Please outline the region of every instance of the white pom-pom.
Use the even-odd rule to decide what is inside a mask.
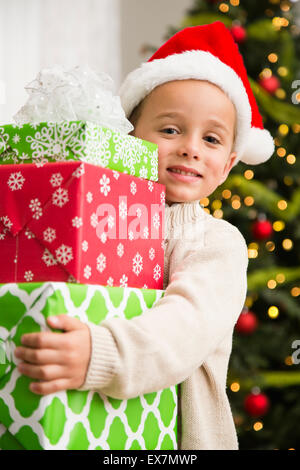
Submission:
[[[264,129],[256,128],[251,128],[244,150],[243,155],[240,159],[242,162],[251,165],[255,165],[260,164],[268,160],[272,155],[274,151],[275,147],[273,139],[271,135],[268,130]]]

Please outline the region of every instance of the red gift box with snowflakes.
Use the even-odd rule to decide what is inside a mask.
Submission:
[[[0,253],[1,259],[0,282],[34,282],[53,281],[74,282],[115,286],[163,289],[165,185],[90,164],[74,161],[50,163],[39,168],[34,164],[4,165],[0,167]]]

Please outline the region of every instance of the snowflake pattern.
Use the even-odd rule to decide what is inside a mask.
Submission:
[[[128,234],[128,237],[131,242],[134,238],[134,234],[132,230],[130,230]]]
[[[61,185],[63,181],[63,178],[61,174],[59,173],[55,173],[54,175],[53,173],[50,179],[50,183],[53,187],[57,187]]]
[[[9,187],[12,191],[21,190],[23,187],[25,180],[25,179],[20,171],[19,172],[13,173],[11,173],[7,183]]]
[[[114,281],[112,277],[110,276],[107,280],[106,282],[107,286],[113,287],[113,285]]]
[[[164,206],[165,202],[165,192],[163,192],[165,191],[161,192],[160,197],[161,204],[163,204]]]
[[[97,270],[101,273],[103,272],[106,267],[106,257],[103,253],[99,253],[101,254],[97,257]]]
[[[119,215],[123,221],[126,218],[127,214],[127,204],[122,200],[119,205]]]
[[[16,133],[13,137],[12,139],[15,144],[19,143],[21,139],[20,135]]]
[[[72,173],[72,177],[73,176],[77,178],[79,178],[85,174],[85,171],[84,164],[80,164],[78,168]]]
[[[50,227],[46,228],[43,233],[43,238],[45,242],[52,243],[56,238],[56,230]]]
[[[148,239],[149,237],[149,231],[148,226],[145,226],[143,230],[143,239]]]
[[[98,218],[96,213],[92,213],[92,215],[90,217],[90,223],[93,228],[96,228],[98,224]]]
[[[153,270],[153,279],[154,277],[155,281],[158,281],[160,279],[161,275],[161,269],[160,265],[156,264],[156,265]]]
[[[155,229],[158,230],[160,226],[160,218],[158,213],[155,213],[152,218],[152,222]]]
[[[89,279],[91,275],[91,266],[87,265],[86,265],[84,269],[84,273],[83,276],[87,279]]]
[[[32,216],[37,220],[43,215],[41,206],[41,202],[37,199],[39,198],[35,198],[30,201],[29,207],[33,213]]]
[[[82,218],[77,216],[72,219],[72,226],[76,228],[80,228],[83,224]]]
[[[128,286],[128,277],[124,274],[123,274],[119,282],[120,286],[124,288]]]
[[[109,215],[107,220],[108,226],[110,229],[114,227],[115,223],[115,220],[113,216]]]
[[[110,182],[110,178],[109,178],[104,174],[100,180],[99,182],[100,184],[100,192],[104,194],[104,196],[107,196],[111,189],[109,184]]]
[[[154,187],[153,184],[153,182],[152,181],[148,181],[148,188],[150,192],[152,192]]]
[[[72,247],[67,246],[63,244],[55,251],[56,258],[58,261],[60,263],[64,265],[68,264],[73,258]]]
[[[143,257],[137,252],[135,256],[132,261],[132,269],[134,273],[138,276],[142,270],[143,268]]]
[[[53,193],[52,198],[52,203],[57,206],[61,208],[62,207],[69,201],[68,192],[68,190],[64,188],[59,188]]]
[[[152,262],[155,257],[155,250],[152,246],[149,251],[149,258]]]
[[[82,250],[85,252],[87,252],[88,248],[88,243],[85,239],[82,243]]]
[[[130,192],[134,195],[136,194],[137,190],[136,184],[133,180],[130,185]]]
[[[86,199],[88,203],[91,203],[93,200],[93,194],[90,192],[89,191],[86,195]]]
[[[31,282],[33,279],[34,275],[32,271],[31,270],[27,270],[29,271],[26,271],[24,275],[24,279],[28,282]]]
[[[123,256],[124,252],[124,245],[121,243],[119,243],[117,247],[117,255],[121,258]]]
[[[100,237],[101,242],[104,244],[107,240],[107,234],[104,232],[103,231]]]
[[[8,216],[0,216],[0,220],[5,228],[10,229],[11,229],[11,228],[13,224],[9,218]]]
[[[49,158],[59,161],[66,160],[70,154],[70,147],[76,151],[76,146],[80,145],[80,137],[79,130],[81,126],[80,123],[64,121],[60,123],[49,122],[44,126],[39,126],[39,130],[36,131],[33,136],[29,135],[26,137],[26,141],[30,144],[33,163],[34,162],[38,165],[46,163]],[[35,130],[38,125],[32,125]]]
[[[148,173],[148,171],[146,167],[144,166],[140,169],[139,173],[139,177],[142,178],[147,179]]]
[[[52,265],[57,265],[57,261],[52,254],[48,249],[45,249],[43,255],[42,254],[42,259],[45,263],[47,267],[54,266]]]
[[[138,218],[140,218],[142,213],[141,209],[139,208],[136,209],[136,214]]]

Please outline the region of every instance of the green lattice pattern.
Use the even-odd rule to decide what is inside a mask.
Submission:
[[[42,397],[30,392],[29,387],[31,379],[19,373],[16,366],[17,362],[13,354],[14,348],[19,345],[21,336],[28,332],[50,330],[46,324],[46,317],[53,315],[67,313],[85,322],[89,321],[98,324],[105,318],[117,317],[128,318],[138,315],[150,308],[162,297],[163,291],[146,289],[111,287],[58,283],[41,283],[11,284],[0,285],[0,311],[10,313],[1,316],[0,325],[0,336],[5,354],[0,357],[6,357],[6,362],[0,365],[0,431],[0,449],[68,449],[72,450],[99,449],[115,450],[130,449],[177,449],[177,387],[171,387],[155,393],[148,394],[128,400],[117,400],[96,392],[69,390]]]

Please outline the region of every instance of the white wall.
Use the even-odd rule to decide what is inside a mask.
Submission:
[[[87,64],[95,70],[106,72],[114,79],[115,83],[119,83],[121,70],[120,33],[120,0],[0,0],[0,123],[12,122],[12,117],[26,101],[28,96],[23,87],[35,78],[41,68],[59,64],[69,67],[81,64]]]
[[[121,0],[121,37],[122,71],[121,73],[122,79],[142,62],[146,61],[150,55],[144,55],[140,52],[143,45],[148,44],[158,48],[166,39],[166,34],[169,26],[180,27],[181,22],[188,9],[194,4],[193,0]]]

